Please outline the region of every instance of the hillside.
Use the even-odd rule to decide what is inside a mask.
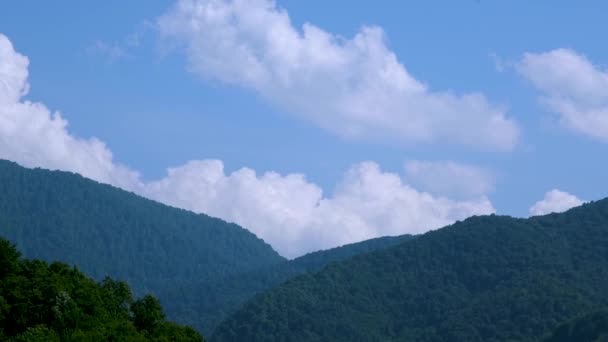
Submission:
[[[586,342],[608,342],[608,310],[603,309],[572,320],[559,326],[551,335],[551,336],[544,340],[546,342],[569,342],[573,341]]]
[[[149,292],[160,296],[161,303],[166,304],[167,299],[161,295],[167,292],[176,284],[210,282],[286,261],[268,245],[241,227],[213,218],[166,206],[107,185],[100,184],[75,174],[37,169],[26,169],[6,160],[0,163],[0,234],[17,245],[26,257],[51,261],[58,260],[75,266],[98,281],[106,276],[128,282],[138,295]],[[173,305],[167,313],[170,318],[187,316],[190,322],[201,322],[197,312],[182,313],[179,305]]]
[[[216,342],[233,341],[482,341],[537,340],[548,334],[561,323],[606,305],[608,301],[608,231],[608,199],[576,208],[564,213],[524,219],[494,216],[474,217],[439,230],[430,232],[410,241],[391,248],[359,256],[331,265],[317,273],[302,275],[255,297],[218,327],[211,340]]]
[[[98,283],[68,265],[57,262],[50,264],[40,260],[26,260],[21,258],[17,249],[6,240],[0,237],[0,340],[12,342],[57,341],[159,341],[203,342],[202,337],[191,328],[177,325],[165,320],[163,310],[156,298],[148,295],[135,301],[127,284],[107,278]]]
[[[178,317],[180,321],[195,325],[186,314],[191,313],[197,313],[196,317],[202,319],[205,332],[210,332],[228,315],[240,307],[249,299],[258,293],[276,286],[293,277],[310,272],[316,272],[331,263],[344,260],[350,257],[393,246],[413,238],[410,234],[396,237],[383,237],[322,251],[314,252],[298,258],[252,271],[227,277],[211,282],[195,282],[176,284],[162,293],[162,297],[167,299],[165,304],[169,310],[181,312],[184,316]]]

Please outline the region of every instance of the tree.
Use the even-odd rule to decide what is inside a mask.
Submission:
[[[146,331],[150,333],[153,332],[155,327],[164,320],[165,316],[160,303],[156,298],[150,295],[147,295],[142,298],[134,302],[131,306],[131,311],[133,315],[133,323],[138,331]]]
[[[100,284],[101,288],[105,291],[104,301],[107,309],[113,316],[117,316],[123,318],[129,317],[129,311],[130,307],[133,303],[133,297],[130,289],[126,282],[116,281],[107,276]]]
[[[14,245],[9,242],[9,241],[4,239],[0,239],[0,280],[2,280],[10,273],[14,270],[18,263],[18,261],[21,255]]]

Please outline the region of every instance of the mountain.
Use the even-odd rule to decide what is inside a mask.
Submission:
[[[21,258],[17,249],[6,240],[0,238],[0,341],[19,342],[100,341],[161,341],[202,342],[202,337],[191,328],[177,325],[165,320],[163,311],[157,299],[149,295],[134,301],[127,283],[105,278],[100,284],[87,277],[76,269],[65,264],[56,262],[49,264],[40,260],[26,260]]]
[[[113,187],[95,182],[72,173],[24,168],[14,163],[0,160],[0,234],[17,245],[25,256],[49,261],[60,260],[77,267],[98,280],[108,276],[128,282],[137,294],[152,293],[160,299],[170,319],[193,327],[205,334],[211,333],[215,326],[254,295],[277,285],[292,277],[321,269],[330,263],[397,244],[411,238],[407,236],[380,238],[309,254],[289,261],[281,257],[268,245],[243,228],[217,219],[166,206]]]
[[[285,262],[269,245],[241,227],[218,219],[166,206],[113,187],[101,184],[72,173],[24,168],[12,162],[0,161],[0,234],[17,245],[26,257],[49,261],[58,260],[75,266],[98,281],[107,276],[128,282],[136,294],[151,293],[158,295],[163,305],[167,304],[168,298],[161,296],[177,284],[208,282],[212,283],[224,278]],[[171,309],[166,312],[170,318],[187,316],[190,322],[201,322],[198,312],[181,312],[181,305],[170,305]]]
[[[234,341],[477,341],[540,340],[561,323],[608,305],[608,199],[574,208],[566,213],[522,219],[492,215],[472,218],[426,234],[396,246],[333,263],[319,272],[304,274],[266,292],[257,295],[222,323],[210,339],[215,342]]]
[[[188,313],[196,313],[196,318],[201,320],[204,333],[211,332],[225,318],[231,313],[235,311],[249,299],[258,293],[276,286],[293,277],[310,272],[316,272],[331,263],[347,259],[354,256],[393,246],[413,238],[410,234],[396,237],[382,237],[331,249],[312,253],[292,260],[212,281],[188,282],[169,287],[160,297],[165,298],[168,311],[180,311],[185,316],[176,318],[181,322],[198,325],[188,317]]]
[[[569,342],[573,341],[584,342],[608,342],[608,310],[603,309],[572,320],[559,326],[551,335],[551,336],[543,341],[547,342]]]

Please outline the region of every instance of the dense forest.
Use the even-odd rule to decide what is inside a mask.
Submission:
[[[113,187],[101,184],[72,173],[24,168],[14,163],[0,160],[0,234],[16,245],[26,257],[51,261],[58,260],[75,266],[98,281],[107,276],[125,281],[131,286],[135,294],[151,293],[159,297],[164,306],[168,304],[168,298],[162,297],[177,284],[215,282],[228,276],[258,269],[285,261],[269,245],[241,227],[213,218],[166,206]],[[199,312],[188,311],[188,301],[171,304],[166,313],[170,319],[193,326],[205,332]]]
[[[354,257],[345,261],[331,264],[319,272],[302,275],[255,297],[221,324],[211,339],[218,342],[229,341],[476,341],[541,340],[561,323],[606,306],[608,301],[608,199],[587,204],[564,213],[524,219],[495,216],[474,217],[390,248]]]
[[[502,341],[507,340],[606,341],[608,289],[608,200],[589,203],[564,213],[524,219],[496,216],[475,217],[420,236],[386,237],[309,254],[290,261],[280,257],[271,247],[241,227],[217,219],[162,205],[107,185],[103,185],[71,173],[23,168],[11,162],[0,162],[0,232],[27,257],[46,260],[24,260],[10,243],[0,239],[0,341],[72,341],[111,340],[196,341],[202,338],[190,328],[165,321],[163,307],[169,320],[189,325],[216,341]],[[75,265],[93,278],[91,280],[71,266]]]
[[[608,310],[603,309],[572,320],[561,325],[544,341],[547,342],[570,342],[574,341],[587,342],[608,342]]]
[[[166,321],[162,307],[157,299],[150,295],[134,300],[129,287],[126,283],[106,278],[98,283],[87,277],[76,269],[59,262],[48,263],[44,261],[22,259],[17,249],[7,240],[0,238],[0,340],[12,342],[95,341],[113,341],[200,342],[204,340],[194,329]]]
[[[241,227],[217,219],[162,205],[116,188],[98,183],[72,173],[24,168],[14,163],[0,160],[0,233],[16,244],[26,257],[43,259],[50,262],[57,260],[76,266],[98,281],[108,276],[128,282],[136,294],[151,293],[158,297],[171,320],[191,326],[206,335],[227,315],[237,309],[256,293],[273,287],[294,276],[319,270],[329,263],[399,243],[411,237],[407,236],[381,238],[314,253],[289,261],[281,257],[268,245]]]
[[[306,273],[318,271],[330,263],[346,259],[350,257],[393,246],[413,238],[410,234],[396,237],[384,237],[313,253],[288,261],[210,282],[176,284],[163,293],[162,297],[167,299],[165,305],[169,311],[175,305],[177,311],[184,313],[193,312],[204,322],[205,332],[210,332],[228,315],[240,307],[249,299],[258,293],[276,286],[293,277]],[[185,317],[178,317],[180,321],[196,324]]]

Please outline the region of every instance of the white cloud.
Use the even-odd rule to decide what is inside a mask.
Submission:
[[[300,31],[293,26],[286,11],[277,7],[274,0],[180,0],[172,9],[158,20],[161,36],[170,41],[176,41],[186,47],[190,69],[205,78],[237,85],[257,91],[268,100],[286,111],[312,121],[318,125],[343,137],[404,143],[453,143],[479,146],[490,149],[509,150],[518,142],[518,129],[515,123],[506,117],[504,108],[492,104],[480,93],[457,95],[450,91],[434,91],[427,85],[415,79],[397,59],[396,55],[386,46],[383,31],[380,27],[363,27],[351,40],[332,34],[306,22]]]
[[[404,183],[398,174],[382,172],[377,164],[370,162],[357,164],[348,171],[341,183],[330,197],[325,197],[318,186],[307,181],[303,175],[297,174],[282,176],[273,172],[257,175],[254,170],[244,168],[230,174],[225,174],[221,160],[193,161],[181,167],[170,170],[168,176],[160,181],[148,184],[145,191],[147,196],[175,206],[224,218],[247,227],[275,247],[282,254],[291,257],[322,248],[327,248],[380,236],[424,232],[476,214],[489,214],[495,211],[488,199],[482,196],[471,201],[456,201],[420,192]]]
[[[274,246],[280,253],[291,257],[315,250],[380,236],[424,232],[476,214],[493,213],[494,209],[487,198],[480,196],[474,200],[458,201],[421,192],[404,183],[399,175],[382,172],[375,163],[367,162],[353,166],[331,196],[325,196],[320,188],[300,174],[281,175],[273,172],[258,175],[254,170],[243,168],[230,174],[224,172],[222,162],[217,160],[192,161],[182,166],[171,169],[166,177],[160,180],[146,183],[142,181],[138,173],[113,161],[111,152],[99,139],[77,139],[67,129],[67,122],[57,113],[53,113],[42,104],[25,101],[21,98],[27,93],[28,59],[14,51],[12,44],[4,35],[0,36],[0,159],[9,159],[28,167],[41,167],[75,172],[98,181],[114,185],[170,205],[208,214],[241,224]]]
[[[544,199],[535,203],[529,210],[531,216],[543,215],[551,213],[558,213],[563,212],[571,208],[582,205],[584,202],[575,196],[565,192],[555,189],[546,193]]]
[[[491,171],[480,167],[459,163],[452,161],[409,161],[405,163],[406,179],[426,191],[436,194],[450,195],[456,197],[465,197],[485,195],[494,189],[495,177]]]
[[[517,68],[520,73],[529,80],[542,94],[541,101],[551,109],[559,114],[561,123],[578,132],[608,143],[608,71],[594,65],[584,56],[572,50],[566,49],[557,49],[543,53],[526,53]]]
[[[27,167],[39,166],[51,169],[59,169],[79,173],[89,178],[102,182],[116,185],[131,190],[138,186],[138,174],[112,161],[112,152],[98,139],[80,139],[70,135],[66,128],[68,124],[58,112],[53,113],[42,104],[21,100],[28,93],[28,58],[17,53],[6,36],[0,34],[0,158],[15,161]]]

